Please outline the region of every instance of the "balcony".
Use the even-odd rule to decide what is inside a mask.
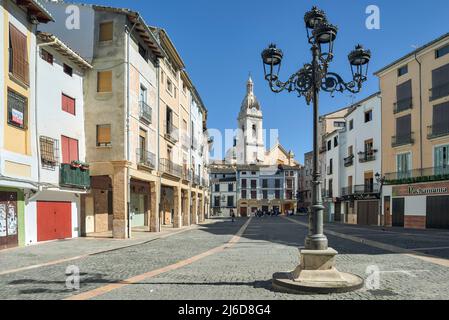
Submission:
[[[410,184],[414,183],[429,182],[449,180],[449,165],[445,166],[419,169],[411,170],[400,172],[389,173],[385,175],[385,184],[390,185]]]
[[[444,97],[449,96],[449,82],[442,85],[430,89],[430,101],[433,101]]]
[[[194,175],[193,180],[193,184],[199,186],[201,182],[200,176],[198,175]]]
[[[380,185],[378,184],[367,184],[363,185],[355,185],[354,188],[354,194],[376,194],[380,192]]]
[[[393,111],[395,115],[396,114],[413,108],[413,101],[412,97],[411,97],[404,99],[400,100],[395,103],[394,102],[394,107]]]
[[[319,153],[323,153],[327,152],[327,143],[323,143],[319,150]]]
[[[352,155],[344,159],[344,166],[347,167],[351,167],[354,163],[354,155]]]
[[[392,146],[393,148],[407,145],[415,143],[414,142],[414,134],[412,131],[411,133],[399,136],[393,136],[392,139]]]
[[[139,110],[139,114],[140,120],[148,124],[151,124],[152,122],[152,109],[146,102],[142,101],[140,101],[139,105],[140,109]]]
[[[170,123],[166,123],[165,126],[165,138],[174,144],[179,141],[179,132],[178,128],[174,125]]]
[[[182,166],[179,165],[174,163],[170,160],[161,158],[160,161],[160,171],[164,173],[169,174],[176,177],[181,177],[182,175]]]
[[[341,194],[344,198],[344,196],[349,196],[354,194],[353,191],[354,189],[351,185],[350,187],[346,187],[342,188],[341,193]]]
[[[347,197],[357,195],[369,195],[376,194],[380,193],[380,185],[378,184],[367,184],[363,185],[357,185],[353,186],[345,187],[341,189],[341,193],[342,197]]]
[[[365,163],[373,161],[377,160],[376,159],[376,155],[374,154],[378,151],[376,150],[371,150],[370,152],[366,151],[364,152],[360,152],[359,155],[359,162],[361,163]]]
[[[428,139],[432,139],[442,137],[449,135],[449,123],[443,123],[445,124],[441,124],[430,126],[428,126]]]
[[[72,165],[73,164],[61,164],[60,169],[60,186],[85,190],[90,189],[90,173],[89,169]]]
[[[182,179],[185,181],[191,181],[192,179],[192,172],[191,170],[184,167],[182,169]]]
[[[156,165],[156,155],[152,153],[142,149],[137,149],[137,165],[148,169],[155,169]]]

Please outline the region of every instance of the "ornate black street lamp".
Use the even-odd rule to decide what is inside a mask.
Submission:
[[[304,17],[308,41],[311,47],[312,57],[312,62],[305,65],[285,82],[278,79],[284,53],[273,44],[262,52],[265,79],[269,82],[270,89],[277,94],[284,91],[297,93],[299,97],[304,96],[308,105],[313,102],[314,123],[313,134],[314,146],[313,171],[312,212],[309,216],[309,233],[305,242],[305,250],[301,250],[301,264],[294,272],[287,274],[278,274],[274,275],[273,283],[276,288],[295,292],[308,290],[326,292],[345,291],[356,289],[363,285],[363,279],[347,274],[339,273],[334,267],[336,251],[328,247],[328,241],[323,231],[323,215],[324,207],[322,202],[319,161],[319,136],[318,132],[319,120],[319,94],[320,90],[332,93],[348,91],[352,93],[360,92],[362,85],[367,79],[368,67],[371,56],[371,52],[358,45],[348,56],[353,79],[349,82],[345,82],[340,75],[327,70],[334,57],[333,50],[338,31],[337,27],[329,23],[325,13],[314,6]]]

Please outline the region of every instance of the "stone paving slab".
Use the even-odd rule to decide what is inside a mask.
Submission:
[[[150,277],[98,296],[93,299],[121,299],[138,300],[153,299],[157,300],[186,299],[224,300],[245,299],[253,300],[290,299],[349,299],[405,299],[409,300],[424,299],[449,299],[448,267],[425,261],[403,254],[394,253],[332,235],[328,236],[331,246],[338,251],[337,266],[341,271],[354,273],[366,279],[370,280],[367,268],[375,268],[380,272],[379,287],[373,288],[365,288],[356,292],[334,295],[294,295],[275,292],[271,289],[271,278],[273,273],[294,270],[299,260],[298,247],[302,246],[308,228],[279,217],[263,219],[253,219],[239,241],[232,247],[180,268]],[[0,276],[0,299],[62,299],[134,277],[161,268],[174,264],[220,246],[229,241],[248,219],[238,219],[235,223],[220,220],[193,230],[155,241],[88,257],[75,261]],[[79,291],[68,290],[65,285],[66,277],[65,272],[67,267],[75,263],[81,273],[81,287]],[[379,232],[377,238],[382,238],[383,234]]]
[[[306,237],[307,228],[280,220],[268,223],[261,220],[254,220],[244,235],[245,239],[230,250],[210,257],[195,264],[121,289],[96,298],[97,299],[187,299],[222,300],[247,299],[251,300],[296,299],[300,300],[317,299],[343,299],[347,300],[360,299],[368,300],[379,299],[448,299],[449,285],[447,278],[448,269],[444,267],[399,254],[395,254],[332,236],[328,239],[334,248],[340,252],[337,261],[337,267],[342,271],[354,273],[367,279],[367,267],[376,266],[380,271],[380,287],[373,290],[364,289],[351,293],[328,295],[294,295],[275,292],[271,289],[271,277],[274,272],[294,270],[298,261],[298,246],[302,246],[300,239]]]
[[[71,239],[54,241],[44,243],[20,248],[16,248],[0,251],[0,274],[22,268],[49,263],[61,260],[77,258],[112,250],[116,250],[125,247],[153,241],[180,232],[184,232],[193,228],[197,228],[199,226],[192,226],[182,229],[172,229],[164,228],[160,233],[140,232],[132,232],[132,239],[119,240],[110,238],[87,238],[83,237]]]
[[[63,299],[75,294],[90,290],[136,276],[142,273],[172,264],[228,242],[245,221],[242,220],[233,224],[229,222],[219,222],[203,225],[199,228],[194,229],[155,241],[91,256],[86,257],[75,261],[65,262],[59,264],[46,266],[33,270],[28,270],[0,276],[0,299],[24,299],[28,300],[41,299]],[[81,285],[80,291],[75,292],[66,288],[66,268],[73,265],[80,269]]]

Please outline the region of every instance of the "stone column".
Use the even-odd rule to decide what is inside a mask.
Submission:
[[[197,218],[197,195],[194,191],[192,194],[191,203],[192,204],[191,209],[191,224],[196,224],[198,223]]]
[[[183,222],[183,226],[188,226],[190,225],[189,210],[189,202],[188,191],[184,190],[182,193],[182,212]]]
[[[149,216],[150,222],[149,224],[150,228],[150,232],[160,232],[160,217],[159,206],[160,194],[159,183],[154,182],[150,182],[150,201],[149,210],[150,208]]]
[[[113,162],[114,171],[113,176],[112,182],[113,186],[113,229],[112,227],[113,238],[121,239],[125,239],[131,237],[128,226],[128,163],[125,161],[121,161],[119,162]]]
[[[204,205],[203,207],[204,201],[204,196],[205,195],[201,194],[199,200],[199,210],[198,214],[199,218],[198,219],[200,223],[204,222]]]
[[[187,224],[189,227],[192,223],[192,216],[191,212],[192,198],[191,192],[192,191],[188,190],[186,192],[186,208]]]
[[[173,190],[174,190],[173,194],[174,208],[174,216],[173,227],[176,228],[181,228],[182,226],[182,213],[181,194],[181,188],[179,187],[174,187]]]

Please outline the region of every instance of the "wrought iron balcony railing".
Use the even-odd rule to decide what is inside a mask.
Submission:
[[[441,124],[429,126],[428,127],[428,139],[432,139],[449,135],[449,123],[445,123]]]
[[[195,174],[193,178],[193,184],[199,186],[201,182],[200,176]]]
[[[192,179],[192,170],[191,170],[187,168],[183,167],[182,170],[182,179],[186,181],[189,181],[189,183]]]
[[[144,101],[140,101],[140,108],[139,112],[140,120],[141,120],[149,124],[153,123],[152,122],[152,108]]]
[[[377,150],[373,150],[369,152],[368,151],[362,152],[359,153],[359,161],[360,163],[364,163],[374,161],[376,160],[376,155],[374,154],[378,151]]]
[[[396,101],[398,102],[394,103],[394,114],[396,114],[413,108],[413,98],[411,97]]]
[[[359,194],[378,194],[380,191],[380,185],[378,184],[366,184],[364,185],[357,185],[353,186],[345,187],[341,189],[341,195],[344,196],[350,196]]]
[[[445,165],[436,167],[419,169],[409,170],[404,171],[400,172],[388,173],[385,176],[385,184],[391,185],[394,184],[404,184],[424,182],[440,181],[445,180],[449,180],[449,165]]]
[[[449,96],[449,82],[432,88],[430,90],[430,101],[434,101],[434,100],[448,96]]]
[[[165,126],[165,138],[169,140],[173,143],[175,143],[179,141],[179,132],[178,128],[174,125],[170,123],[166,123]]]
[[[352,155],[344,159],[344,165],[345,167],[349,167],[353,165],[354,163],[354,155]]]
[[[177,177],[181,177],[182,175],[182,166],[179,165],[174,163],[170,160],[162,158],[160,160],[160,171]]]
[[[414,142],[414,133],[412,132],[408,134],[404,134],[400,136],[393,136],[392,139],[392,148],[402,146],[415,143]]]
[[[143,149],[137,149],[137,162],[139,166],[142,166],[153,169],[156,167],[156,155]]]

